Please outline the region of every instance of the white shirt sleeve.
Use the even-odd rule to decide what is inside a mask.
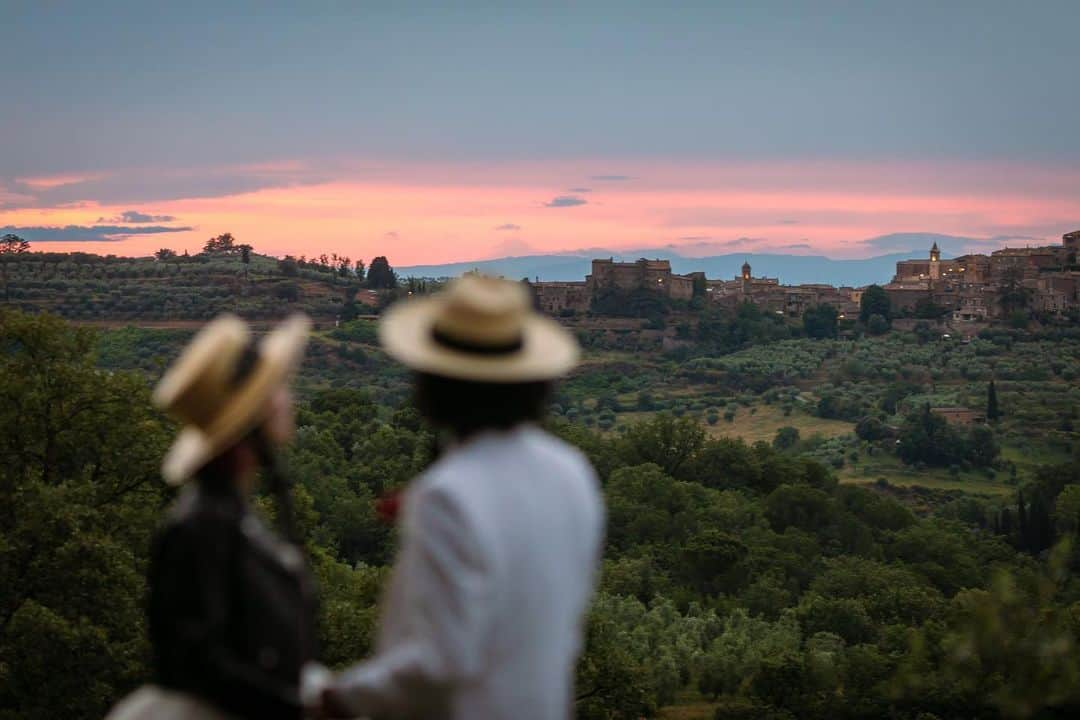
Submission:
[[[405,536],[396,572],[402,572],[402,591],[396,599],[402,606],[384,610],[396,614],[405,633],[373,657],[343,672],[335,685],[355,715],[406,714],[428,707],[438,706],[451,688],[483,672],[483,654],[491,604],[490,566],[462,509],[446,493],[427,488],[410,498],[405,509]]]

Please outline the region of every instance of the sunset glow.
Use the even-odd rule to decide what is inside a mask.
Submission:
[[[197,252],[208,237],[227,231],[271,255],[335,253],[361,259],[385,253],[400,265],[455,261],[546,252],[597,249],[627,250],[673,246],[689,256],[739,251],[816,253],[839,257],[865,257],[881,250],[862,241],[887,233],[931,231],[981,239],[999,244],[1052,241],[1080,215],[1080,173],[1037,167],[920,166],[883,163],[727,164],[701,165],[594,161],[578,163],[487,166],[378,166],[374,171],[296,162],[213,169],[205,172],[265,187],[213,197],[178,197],[149,202],[111,203],[88,199],[49,204],[47,192],[60,187],[72,198],[96,196],[103,181],[124,182],[126,171],[24,180],[14,188],[29,206],[0,210],[0,226],[40,229],[27,233],[38,249],[145,255],[161,247]],[[125,212],[156,221],[154,233],[142,234],[148,223],[125,223]],[[589,167],[619,167],[619,176],[590,173]],[[46,228],[69,228],[68,235],[50,242]],[[108,241],[93,237],[102,224],[113,226]],[[87,228],[85,239],[72,238],[70,227]]]
[[[954,235],[947,252],[1052,242],[1080,224],[1080,146],[1076,132],[1075,37],[1059,11],[1002,3],[974,30],[970,10],[948,3],[886,13],[867,7],[836,13],[756,4],[738,11],[720,2],[671,11],[663,5],[614,8],[602,3],[514,10],[471,4],[413,12],[345,3],[314,10],[302,4],[266,12],[210,13],[198,3],[161,7],[130,4],[121,23],[102,13],[50,3],[16,3],[23,31],[12,35],[10,53],[34,61],[3,76],[4,96],[16,99],[19,111],[0,116],[0,230],[28,238],[34,249],[144,255],[163,247],[194,252],[210,237],[226,231],[268,255],[336,253],[362,259],[385,253],[398,266],[549,252],[676,248],[688,255],[754,252],[807,253],[857,257],[916,249],[877,239],[907,232]]]

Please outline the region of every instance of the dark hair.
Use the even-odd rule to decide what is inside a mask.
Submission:
[[[298,536],[296,530],[290,484],[283,471],[278,454],[260,425],[210,461],[196,473],[196,479],[201,488],[212,493],[234,492],[232,483],[237,471],[235,448],[244,443],[248,444],[254,452],[265,479],[268,489],[273,497],[278,511],[277,524],[285,539],[298,544]]]
[[[497,383],[460,380],[424,373],[416,373],[414,380],[414,401],[417,408],[432,425],[449,430],[461,438],[488,429],[509,429],[523,422],[543,420],[553,384],[549,380],[515,383]]]
[[[237,460],[234,450],[240,443],[235,443],[204,464],[195,474],[194,479],[202,488],[215,494],[234,492],[233,480],[237,471]]]

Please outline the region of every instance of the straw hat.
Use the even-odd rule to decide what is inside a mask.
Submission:
[[[580,353],[575,339],[555,321],[534,311],[529,294],[523,284],[475,275],[465,275],[439,294],[396,304],[388,310],[379,327],[379,339],[388,354],[414,370],[454,379],[494,383],[516,383],[553,379],[564,374],[576,365]]]
[[[174,485],[181,484],[208,462],[242,438],[260,423],[267,408],[267,403],[274,391],[287,381],[302,356],[310,326],[309,318],[300,314],[293,315],[257,343],[246,323],[234,315],[224,314],[213,320],[200,331],[157,385],[152,396],[155,405],[180,420],[184,426],[163,460],[162,473],[167,482]]]

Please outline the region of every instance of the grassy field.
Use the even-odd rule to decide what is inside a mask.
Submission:
[[[739,407],[733,422],[728,422],[722,418],[714,425],[706,425],[709,434],[715,436],[742,437],[748,444],[759,441],[772,442],[778,429],[787,426],[795,427],[804,439],[816,434],[829,438],[853,432],[854,424],[844,421],[818,418],[795,410],[788,416],[784,416],[781,408],[773,405],[756,405],[749,408]]]
[[[739,437],[751,444],[758,441],[762,441],[771,443],[778,429],[785,426],[792,426],[799,430],[801,437],[806,438],[816,434],[829,438],[853,432],[854,424],[846,421],[822,419],[796,411],[785,417],[780,407],[768,405],[756,405],[751,407],[740,407],[733,421],[729,422],[722,418],[714,425],[708,425],[702,417],[702,425],[711,437]],[[619,424],[627,425],[646,420],[654,416],[656,412],[629,411],[617,414]]]
[[[837,473],[841,482],[856,483],[871,483],[883,478],[891,484],[899,486],[920,486],[935,489],[963,491],[969,493],[990,496],[1008,495],[1015,492],[1015,487],[1006,482],[1007,474],[999,473],[993,480],[980,472],[961,472],[954,476],[942,468],[930,468],[921,470],[905,465],[894,455],[877,455],[869,459],[865,455],[854,467],[846,466]]]
[[[689,689],[685,689],[679,693],[675,705],[661,708],[656,716],[662,720],[712,720],[718,703],[706,701],[698,692]]]

